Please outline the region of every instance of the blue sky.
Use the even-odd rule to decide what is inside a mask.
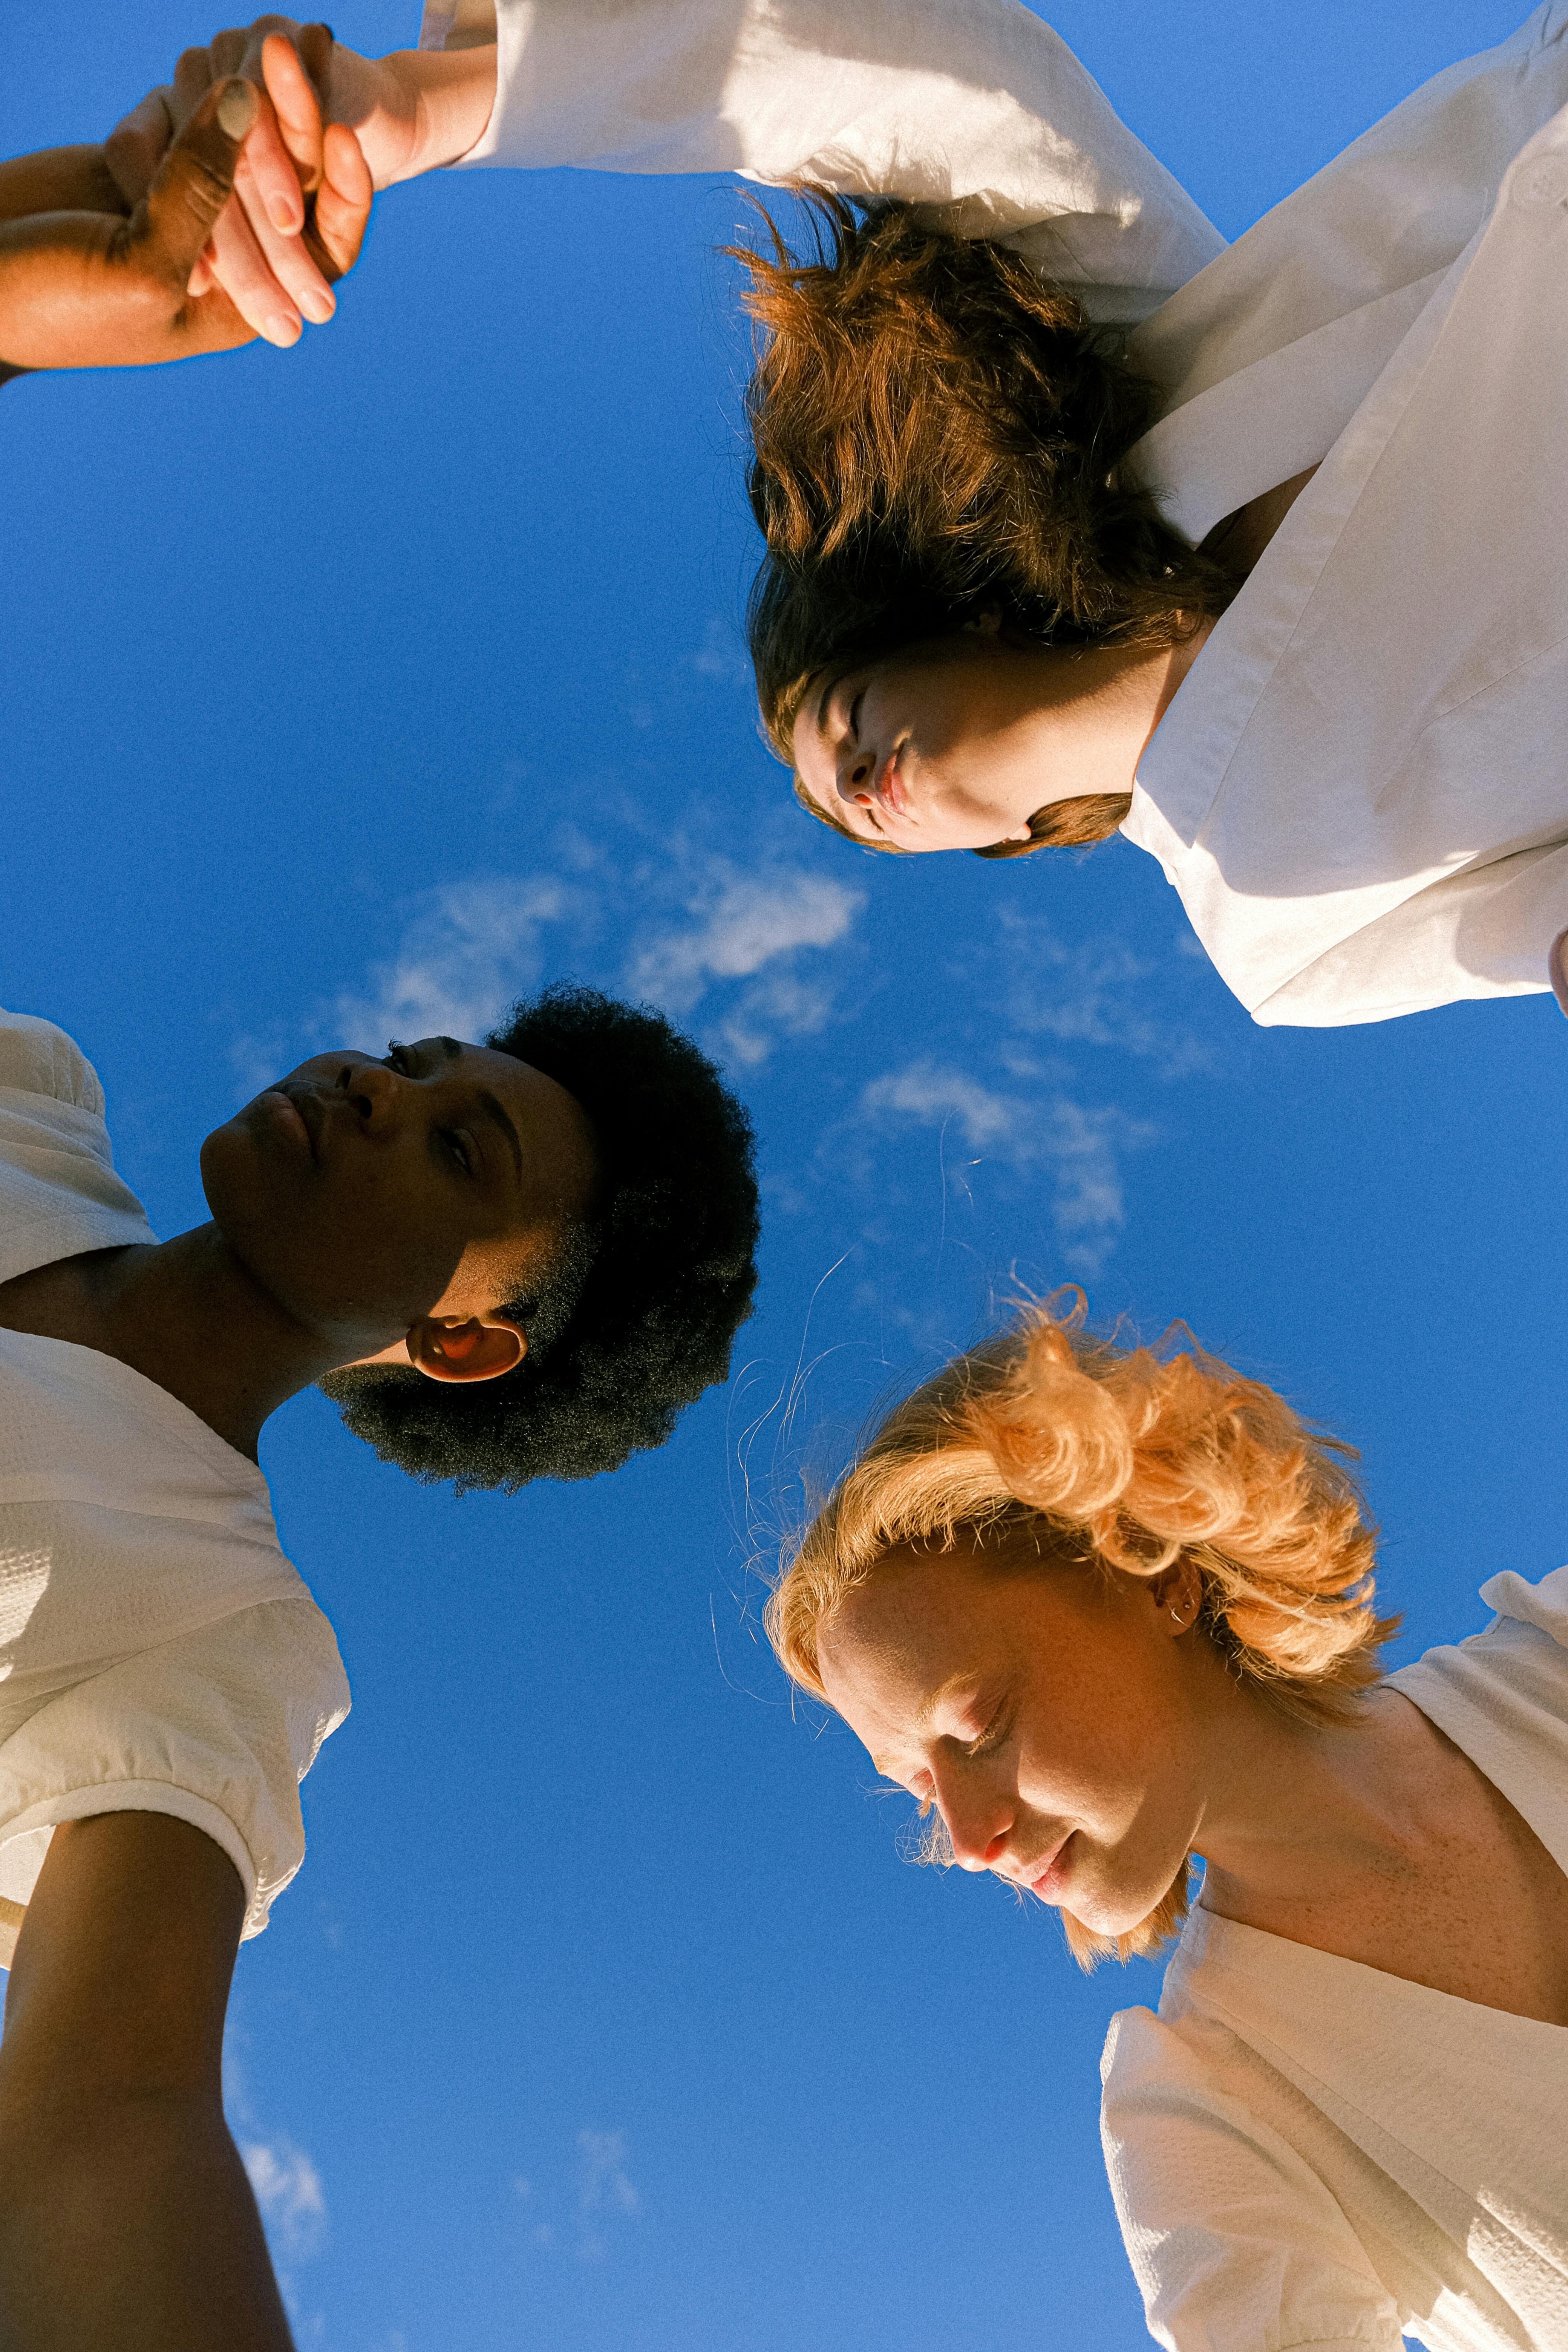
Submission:
[[[1361,1445],[1405,1654],[1476,1625],[1486,1575],[1557,1566],[1568,1297],[1561,1244],[1568,1029],[1544,997],[1334,1033],[1255,1030],[1205,964],[1155,865],[1128,846],[1012,865],[859,857],[801,819],[755,733],[736,620],[755,552],[740,488],[737,398],[746,355],[719,245],[742,214],[724,182],[446,173],[384,199],[338,321],[300,346],[154,373],[24,380],[0,396],[0,755],[7,888],[0,1002],[61,1020],[103,1073],[121,1164],[165,1234],[202,1216],[195,1147],[242,1097],[316,1045],[480,1026],[515,992],[563,972],[665,1003],[724,1059],[760,1127],[767,1216],[763,1286],[731,1386],[688,1416],[674,1444],[609,1481],[455,1503],[381,1468],[310,1395],[272,1423],[263,1448],[286,1546],[338,1627],[356,1706],[306,1786],[309,1862],[237,1974],[229,2085],[304,2345],[336,2352],[1121,2352],[1146,2340],[1100,2168],[1096,2062],[1110,2011],[1156,1994],[1152,1969],[1079,1976],[1047,1916],[898,1858],[900,1818],[845,1733],[791,1706],[758,1636],[755,1562],[877,1401],[975,1335],[1011,1281],[1086,1280],[1096,1313],[1192,1328]],[[1080,0],[1052,16],[1134,126],[1233,235],[1432,70],[1510,30],[1515,5],[1246,7],[1226,0],[1149,0],[1138,10]],[[37,0],[1,34],[0,152],[99,133],[206,26],[163,0],[126,12]],[[333,23],[367,50],[410,40],[413,14],[349,0]]]

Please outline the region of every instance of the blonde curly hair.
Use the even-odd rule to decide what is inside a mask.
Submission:
[[[910,1546],[951,1551],[963,1538],[983,1547],[1031,1534],[1044,1558],[1152,1578],[1185,1558],[1201,1579],[1200,1626],[1240,1678],[1300,1721],[1343,1724],[1380,1674],[1376,1653],[1398,1622],[1376,1616],[1373,1576],[1375,1538],[1347,1463],[1354,1449],[1310,1429],[1279,1394],[1204,1352],[1179,1324],[1153,1348],[1090,1337],[1081,1292],[1023,1306],[1010,1328],[956,1359],[892,1410],[818,1512],[780,1573],[764,1611],[765,1627],[781,1663],[796,1684],[823,1699],[818,1639],[848,1593],[869,1580],[888,1555]],[[1082,1965],[1153,1952],[1179,1927],[1188,1905],[1185,1864],[1157,1907],[1131,1932],[1102,1937],[1063,1913],[1068,1945]],[[932,1818],[923,1858],[951,1859],[941,1822]]]

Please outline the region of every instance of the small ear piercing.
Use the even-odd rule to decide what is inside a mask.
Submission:
[[[1185,1612],[1183,1608],[1173,1606],[1170,1612],[1173,1620],[1180,1622],[1184,1620]]]

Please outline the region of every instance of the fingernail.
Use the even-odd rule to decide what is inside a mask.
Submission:
[[[300,297],[300,307],[313,322],[320,324],[330,320],[335,312],[335,300],[326,289],[311,289]]]
[[[281,233],[293,234],[300,225],[294,209],[280,196],[274,199],[270,207],[271,215],[275,227]]]
[[[300,321],[279,313],[268,322],[268,339],[281,348],[290,348],[297,342],[302,331]]]
[[[257,106],[255,91],[247,81],[237,79],[230,81],[218,103],[216,116],[218,125],[228,137],[238,140],[247,132],[255,120]]]

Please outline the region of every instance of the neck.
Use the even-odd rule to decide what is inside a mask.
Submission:
[[[235,1449],[255,1460],[262,1424],[279,1405],[344,1360],[342,1350],[297,1322],[244,1266],[216,1224],[208,1223],[161,1244],[135,1245],[56,1262],[0,1288],[0,1324],[75,1342],[122,1361],[178,1399]]]
[[[1345,1725],[1310,1725],[1282,1716],[1262,1696],[1226,1677],[1232,1702],[1211,1719],[1206,1777],[1210,1791],[1192,1843],[1206,1862],[1203,1907],[1249,1925],[1310,1942],[1302,1924],[1343,1902],[1366,1880],[1406,1870],[1426,1832],[1433,1794],[1436,1738],[1418,1711],[1394,1691],[1372,1691]]]
[[[1022,823],[1036,812],[1040,773],[1070,774],[1073,798],[1092,794],[1122,795],[1131,793],[1137,770],[1150,741],[1211,633],[1214,621],[1205,620],[1190,637],[1175,645],[1150,647],[1091,646],[1069,651],[1049,646],[1022,649],[1016,697],[1020,728],[1028,733],[1016,815]]]

